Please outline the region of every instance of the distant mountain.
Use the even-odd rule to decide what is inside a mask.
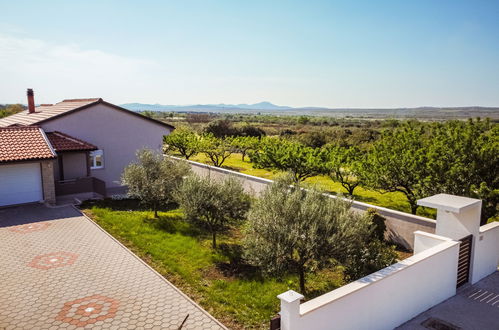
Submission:
[[[478,106],[458,107],[436,107],[426,106],[410,108],[340,108],[310,107],[304,107],[296,108],[276,105],[269,102],[261,102],[254,104],[225,104],[169,105],[153,104],[131,103],[123,104],[120,106],[133,111],[168,111],[188,113],[209,113],[232,114],[260,114],[283,115],[300,115],[321,116],[342,118],[343,117],[373,119],[396,118],[416,118],[428,120],[435,119],[460,119],[476,117],[489,118],[495,120],[499,120],[499,107],[482,107]]]
[[[293,109],[292,107],[275,105],[269,102],[264,101],[259,103],[251,104],[208,104],[204,105],[200,104],[196,105],[168,105],[152,104],[132,103],[122,104],[121,106],[127,109],[135,111],[179,111],[202,110],[217,112],[217,110],[228,110],[226,109],[235,110],[239,109],[256,110],[272,110],[289,109]]]

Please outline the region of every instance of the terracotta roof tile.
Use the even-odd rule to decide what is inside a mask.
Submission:
[[[0,128],[0,163],[6,162],[28,160],[52,159],[57,157],[54,152],[41,128],[34,126],[28,126],[26,127],[18,127]]]
[[[46,134],[52,146],[56,152],[67,151],[90,151],[99,149],[96,146],[82,140],[73,137],[63,133],[56,131],[52,132],[45,133]]]

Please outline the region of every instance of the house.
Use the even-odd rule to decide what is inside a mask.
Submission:
[[[0,206],[40,201],[54,203],[57,197],[77,195],[84,198],[124,193],[126,189],[119,181],[124,168],[135,159],[136,151],[143,148],[161,150],[164,135],[168,135],[175,127],[106,102],[100,98],[86,99],[70,99],[54,104],[45,104],[35,107],[34,92],[28,88],[28,110],[0,119]]]

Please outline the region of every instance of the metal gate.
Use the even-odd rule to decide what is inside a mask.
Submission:
[[[472,241],[473,235],[470,235],[460,239],[461,245],[460,243],[459,254],[458,264],[457,277],[457,288],[468,282],[469,280],[470,265],[471,259]]]

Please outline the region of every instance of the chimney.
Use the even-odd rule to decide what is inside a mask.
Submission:
[[[32,89],[28,89],[27,91],[28,105],[28,111],[30,114],[35,112],[34,94],[33,90]]]

